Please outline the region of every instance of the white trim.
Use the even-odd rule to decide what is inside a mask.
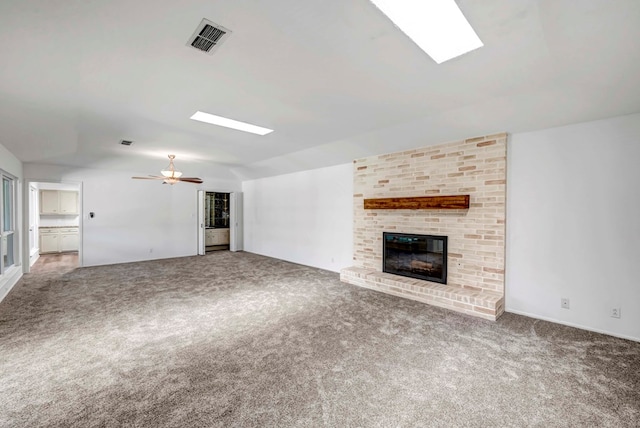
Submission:
[[[206,191],[202,190],[198,190],[197,193],[197,255],[206,255],[205,234],[205,221],[204,216]]]
[[[22,277],[22,270],[20,265],[14,265],[6,271],[0,280],[0,303],[7,296],[12,289]]]
[[[243,209],[242,211],[243,193],[240,191],[230,193],[230,251],[235,252],[244,250],[243,239]]]
[[[568,322],[552,318],[540,316],[522,311],[513,310],[506,308],[505,312],[511,313],[545,321],[589,331],[593,332],[607,335],[637,342],[640,342],[640,338],[630,336],[622,335],[618,333],[597,329],[590,327],[578,324]]]
[[[39,183],[46,184],[60,184],[72,186],[76,188],[78,192],[78,214],[79,220],[78,229],[79,233],[78,262],[78,267],[84,267],[83,256],[84,253],[83,248],[84,207],[83,200],[83,181],[25,178],[23,184],[27,197],[23,198],[23,229],[26,236],[26,245],[23,246],[22,254],[24,260],[28,259],[30,263],[22,263],[23,269],[23,273],[30,273],[30,269],[33,265],[39,256],[32,260],[32,256],[29,246],[30,241],[29,232],[29,212],[30,206],[29,189],[30,185]],[[36,186],[39,190],[41,186]]]
[[[243,251],[243,243],[242,200],[243,191],[239,190],[215,190],[199,189],[197,193],[197,221],[198,235],[196,240],[197,246],[197,250],[196,254],[201,255],[206,255],[204,219],[204,214],[205,206],[204,199],[207,193],[226,193],[230,195],[229,200],[229,224],[230,236],[229,251]],[[239,200],[240,206],[237,205]],[[200,236],[202,230],[202,238]]]
[[[0,204],[4,204],[4,182],[5,178],[10,181],[10,190],[11,207],[12,211],[9,215],[11,222],[11,230],[4,231],[4,221],[5,221],[3,209],[0,206],[0,243],[4,244],[4,238],[8,236],[12,236],[12,249],[13,253],[12,264],[8,267],[4,265],[4,261],[0,258],[0,287],[4,287],[4,281],[8,279],[14,267],[20,267],[22,263],[21,250],[22,246],[21,237],[21,223],[19,213],[20,213],[19,204],[21,200],[21,192],[20,188],[21,182],[16,176],[0,169],[0,198]],[[7,245],[7,249],[0,251],[0,257],[3,256],[4,251],[9,249]]]
[[[39,250],[30,256],[29,261],[29,266],[30,268],[36,263],[40,256],[39,251]]]

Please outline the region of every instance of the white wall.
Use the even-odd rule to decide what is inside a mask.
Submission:
[[[197,189],[213,188],[239,192],[241,186],[240,182],[203,177],[204,184],[179,183],[172,186],[153,180],[132,180],[131,176],[141,173],[93,169],[83,169],[26,163],[24,167],[26,179],[37,181],[53,181],[82,182],[82,265],[87,266],[186,256],[197,254]],[[90,211],[95,213],[95,218],[89,218]]]
[[[1,302],[22,276],[21,260],[22,256],[22,227],[23,211],[22,192],[23,164],[10,152],[0,143],[0,169],[16,177],[18,181],[16,187],[18,194],[18,200],[16,226],[15,234],[16,238],[15,243],[18,247],[16,265],[16,269],[7,270],[0,278],[0,300]]]
[[[527,133],[514,134],[508,146],[507,247],[506,310],[640,341],[640,189],[640,114],[626,116]],[[610,317],[611,307],[621,307],[621,319]],[[570,309],[560,309],[560,298],[570,298]]]
[[[244,242],[246,251],[252,252],[337,272],[341,269],[352,264],[353,248],[353,165],[352,163],[243,182],[242,186],[244,194]]]
[[[43,182],[41,183],[35,183],[37,188],[40,190],[62,190],[75,191],[79,191],[79,184],[63,183]]]
[[[0,168],[9,173],[20,178],[21,180],[23,173],[23,163],[19,160],[0,143]]]

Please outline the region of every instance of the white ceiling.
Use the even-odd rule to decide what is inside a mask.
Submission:
[[[22,161],[156,173],[170,152],[177,155],[176,164],[189,175],[214,176],[213,170],[245,179],[347,162],[355,158],[496,132],[521,132],[640,111],[640,0],[456,0],[486,46],[439,66],[394,27],[368,0],[157,0],[153,1],[13,0],[0,2],[0,142]],[[187,41],[203,17],[234,31],[213,57],[186,46]],[[200,123],[188,119],[197,109],[274,129],[270,135],[259,136]],[[120,139],[135,140],[131,148],[118,145]]]

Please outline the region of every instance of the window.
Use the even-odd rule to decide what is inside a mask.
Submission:
[[[16,257],[17,245],[15,232],[17,199],[16,184],[15,178],[0,170],[0,175],[2,182],[0,189],[0,199],[2,206],[0,213],[0,238],[1,242],[0,249],[0,277],[10,268],[16,264]]]

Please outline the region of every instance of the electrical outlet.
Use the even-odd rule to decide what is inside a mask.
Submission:
[[[620,318],[621,316],[621,309],[618,307],[615,307],[611,308],[610,316],[614,318]]]
[[[566,309],[570,309],[570,300],[567,298],[561,298],[561,308]]]

